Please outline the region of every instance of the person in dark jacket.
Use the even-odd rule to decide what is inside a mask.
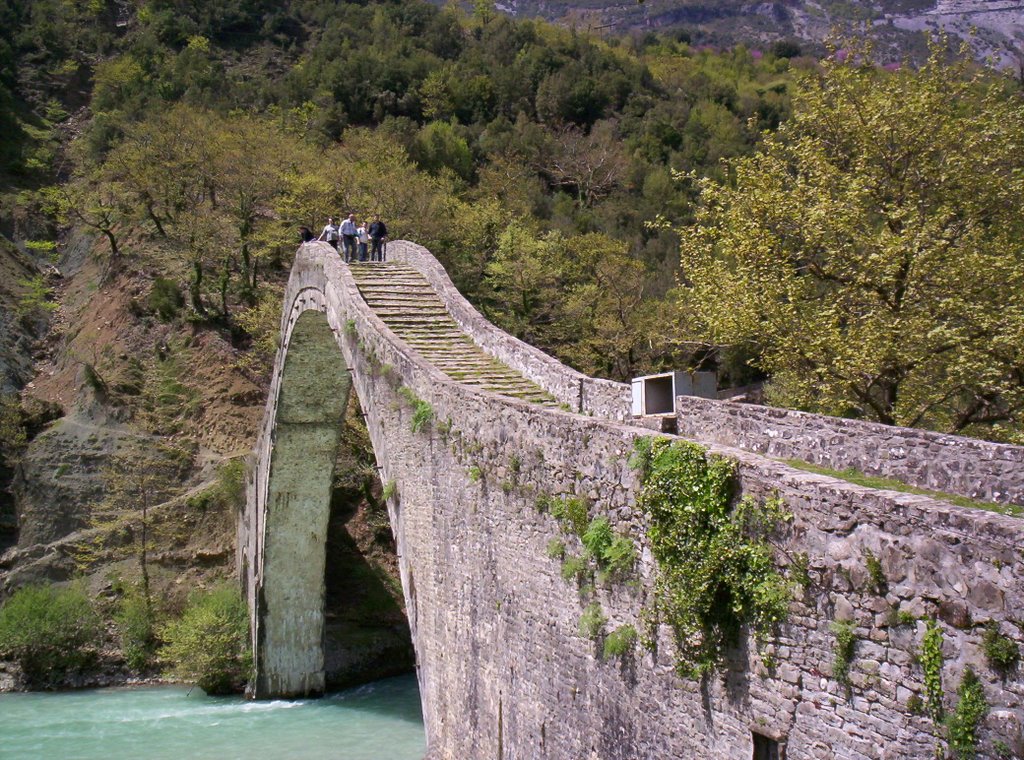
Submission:
[[[313,234],[309,227],[305,226],[300,226],[299,230],[300,234],[300,238],[302,243],[307,243],[312,241],[315,239]]]
[[[375,215],[374,220],[371,224],[368,231],[372,246],[371,249],[371,261],[384,261],[383,245],[387,238],[388,233],[386,225],[381,220],[379,215]]]

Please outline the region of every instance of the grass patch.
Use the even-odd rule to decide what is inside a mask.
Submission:
[[[981,501],[960,495],[929,490],[910,485],[896,479],[867,475],[851,468],[841,471],[794,459],[784,459],[784,463],[797,469],[839,479],[865,487],[882,490],[890,490],[924,496],[968,508],[979,509],[1017,517],[1024,517],[1024,506]]]

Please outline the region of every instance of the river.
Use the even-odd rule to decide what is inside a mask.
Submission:
[[[386,679],[314,700],[251,702],[238,697],[207,697],[199,690],[176,686],[98,689],[68,692],[0,694],[0,758],[7,760],[117,760],[124,757],[145,760],[181,760],[186,757],[225,760],[293,758],[297,760],[421,760],[426,748],[418,688],[414,675]]]

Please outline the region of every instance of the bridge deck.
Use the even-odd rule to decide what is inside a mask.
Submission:
[[[450,315],[440,298],[425,278],[415,269],[406,265],[388,262],[371,264],[350,264],[350,270],[363,298],[388,327],[432,364],[457,382],[548,407],[558,407],[558,402],[553,396],[515,370],[484,351],[464,332]]]

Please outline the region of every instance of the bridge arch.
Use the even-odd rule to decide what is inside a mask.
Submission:
[[[429,281],[417,286],[437,293],[466,351],[478,347],[545,390],[543,403],[473,385],[456,369],[442,371],[428,340],[401,337],[361,293],[354,275],[325,243],[300,248],[285,295],[279,351],[239,529],[240,571],[249,595],[256,662],[255,696],[298,696],[323,690],[322,617],[323,531],[334,451],[347,393],[358,393],[383,481],[397,485],[388,505],[408,612],[431,759],[480,757],[593,758],[682,757],[711,760],[752,755],[756,735],[784,743],[790,760],[926,757],[936,741],[894,696],[920,678],[906,649],[914,638],[894,628],[889,649],[875,643],[891,636],[876,594],[840,588],[864,638],[858,653],[878,660],[857,688],[870,697],[849,702],[820,666],[833,659],[831,588],[793,600],[795,613],[779,635],[780,667],[768,669],[753,646],[738,652],[735,666],[702,686],[675,676],[672,633],[663,625],[650,631],[658,647],[611,657],[579,627],[583,613],[598,604],[606,621],[604,631],[645,626],[643,614],[657,572],[645,541],[645,516],[636,509],[638,476],[627,464],[636,438],[652,431],[619,423],[628,412],[628,388],[583,377],[486,323],[456,292],[436,261],[417,245],[392,243],[391,256]],[[881,559],[901,608],[925,610],[922,593],[942,609],[967,609],[974,620],[1001,620],[1023,604],[1024,564],[1019,561],[1019,521],[1003,515],[973,511],[917,495],[868,489],[713,442],[714,430],[694,433],[713,452],[736,460],[742,492],[755,498],[782,497],[793,516],[784,546],[789,557],[810,557],[818,579],[862,572],[866,551]],[[620,586],[567,582],[557,555],[584,547],[543,505],[568,493],[587,501],[589,518],[603,517],[637,544],[634,581]],[[1020,727],[1024,713],[990,682],[987,693]],[[981,630],[954,632],[964,651],[980,651]],[[412,423],[425,404],[431,421]],[[948,662],[951,677],[969,661]],[[811,443],[829,446],[830,435]]]

